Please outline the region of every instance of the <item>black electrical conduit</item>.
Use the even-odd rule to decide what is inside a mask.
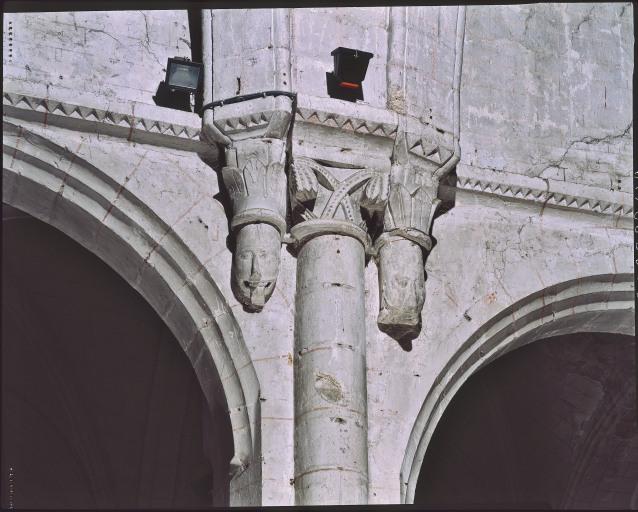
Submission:
[[[257,93],[247,94],[233,97],[222,100],[213,101],[203,106],[202,107],[199,112],[200,117],[203,116],[204,111],[208,109],[212,109],[216,107],[240,102],[263,97],[274,96],[285,96],[290,97],[295,104],[297,97],[297,93],[294,92],[275,90],[270,91],[265,91]]]

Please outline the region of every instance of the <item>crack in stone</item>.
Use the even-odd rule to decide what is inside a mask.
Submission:
[[[549,179],[545,178],[541,178],[545,183],[547,188],[545,193],[546,197],[542,205],[541,210],[539,216],[540,214],[541,218],[547,205],[551,197],[550,192],[550,188]]]
[[[157,250],[162,244],[167,236],[172,233],[176,233],[174,229],[177,225],[182,220],[205,198],[205,194],[201,194],[189,208],[177,218],[159,238],[144,259],[144,263],[147,263],[149,259]]]
[[[571,33],[570,39],[571,39],[573,43],[573,38],[576,33],[579,33],[581,27],[584,23],[588,23],[592,21],[593,19],[591,16],[595,7],[595,5],[590,8],[590,9],[580,22],[578,23],[576,27]]]
[[[118,45],[123,46],[121,42],[116,37],[109,33],[104,30],[100,29],[88,29],[88,32],[93,32],[102,33],[113,39]]]
[[[523,34],[526,38],[529,28],[529,23],[534,14],[534,11],[532,6],[530,6],[530,10],[526,16],[524,23],[524,29]]]
[[[614,140],[621,139],[627,136],[633,125],[633,119],[622,132],[618,134],[611,134],[601,137],[586,136],[569,142],[563,154],[556,160],[548,160],[545,165],[545,167],[538,172],[537,177],[546,170],[552,168],[556,168],[566,170],[567,168],[562,165],[569,152],[575,144],[582,143],[589,145],[593,145],[603,143],[609,143]],[[526,173],[531,171],[536,166],[532,166],[526,170]]]
[[[74,30],[77,31],[78,29],[77,23],[76,19],[75,14],[74,12],[71,12],[72,20],[73,20]]]
[[[149,32],[149,28],[147,15],[142,11],[137,11],[144,17],[145,29],[145,41],[141,41],[142,45],[146,50],[155,60],[161,67],[165,66],[160,61],[155,53],[151,49],[151,44]]]
[[[143,11],[139,11],[142,16],[143,16],[145,24],[145,30],[146,44],[149,45],[150,45],[150,40],[148,22],[147,16]]]
[[[116,203],[124,191],[128,183],[140,167],[142,163],[146,158],[148,151],[145,151],[141,158],[129,174],[127,174],[117,190],[115,197],[109,206],[102,220],[102,224],[100,227],[100,229],[108,217],[111,213]]]

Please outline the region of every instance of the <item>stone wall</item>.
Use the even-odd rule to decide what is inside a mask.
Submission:
[[[284,10],[270,9],[221,9],[212,11],[213,59],[213,100],[219,100],[237,95],[275,89],[289,89],[284,82],[289,82],[289,53],[288,22]]]
[[[397,503],[405,498],[410,474],[404,472],[421,439],[421,412],[427,399],[436,399],[451,362],[502,314],[513,324],[518,320],[515,303],[539,308],[545,330],[595,329],[634,333],[629,276],[632,272],[631,191],[632,146],[631,81],[633,70],[632,6],[620,4],[541,4],[537,5],[468,7],[461,86],[461,161],[452,180],[440,189],[450,210],[435,219],[432,231],[436,244],[428,258],[422,330],[409,349],[380,331],[376,323],[379,304],[377,267],[371,258],[365,267],[368,415],[369,502]],[[229,205],[216,161],[214,170],[199,158],[210,147],[200,140],[201,121],[197,115],[153,106],[152,99],[168,56],[189,55],[186,11],[133,12],[7,15],[4,22],[5,114],[13,144],[5,155],[3,200],[69,232],[92,236],[95,226],[124,230],[123,239],[143,255],[133,266],[106,242],[90,248],[120,271],[165,272],[183,264],[157,255],[185,245],[192,253],[188,269],[172,289],[146,295],[161,315],[171,300],[189,305],[195,326],[207,325],[209,348],[245,347],[251,359],[235,362],[240,378],[253,369],[259,383],[242,389],[256,400],[231,410],[233,418],[248,414],[236,436],[251,430],[254,458],[235,481],[235,503],[294,505],[294,393],[293,384],[296,260],[292,251],[282,248],[279,275],[273,295],[259,314],[245,310],[231,291],[232,241],[229,237]],[[327,160],[338,179],[359,166],[389,173],[396,136],[411,122],[408,158],[425,160],[437,143],[452,148],[456,7],[218,10],[212,12],[214,99],[278,88],[299,92],[292,140],[293,156]],[[326,98],[325,72],[333,69],[330,52],[339,45],[375,52],[364,85],[365,105]],[[241,104],[229,105],[232,115],[215,112],[215,126],[235,136],[267,130],[277,102],[263,102],[263,113]],[[52,165],[36,168],[21,154],[40,154],[31,132],[68,150],[61,170]],[[121,193],[155,220],[137,231],[106,212],[122,210]],[[179,337],[192,334],[174,314],[164,316]],[[571,323],[556,324],[543,313],[545,299],[558,317],[573,315]],[[65,205],[89,189],[92,199],[77,211]],[[570,282],[568,306],[552,305],[565,282]],[[46,201],[27,200],[39,187],[47,189]],[[133,286],[145,289],[136,272],[126,277]],[[206,290],[197,301],[188,296],[190,290]],[[579,285],[590,303],[579,303]],[[201,309],[211,295],[216,307]],[[220,342],[216,329],[229,335]],[[75,159],[86,162],[79,172]]]
[[[401,112],[403,104],[406,112],[424,124],[431,124],[448,132],[452,132],[453,114],[452,84],[454,66],[457,6],[443,6],[421,7],[411,6],[409,7],[393,7],[389,12],[388,35],[391,46],[391,58],[388,65],[387,81],[388,97],[387,108]]]
[[[481,170],[511,173],[614,191],[631,192],[631,79],[633,71],[633,33],[631,4],[544,4],[512,6],[481,6],[468,8],[461,95],[462,164]],[[326,97],[325,72],[332,70],[331,50],[341,45],[374,52],[364,84],[365,104],[409,115],[424,124],[452,133],[452,80],[456,8],[450,7],[367,8],[215,11],[214,34],[220,41],[216,47],[215,95],[222,97],[277,87],[319,97]],[[240,24],[247,19],[262,31],[242,31]]]
[[[392,503],[398,500],[401,485],[407,487],[409,472],[403,474],[400,483],[393,475],[399,473],[410,438],[415,434],[415,419],[429,393],[438,385],[445,388],[448,366],[458,353],[463,353],[474,336],[481,336],[490,320],[513,304],[522,304],[511,313],[510,322],[525,318],[525,298],[538,294],[539,308],[545,299],[550,311],[549,318],[542,321],[551,324],[553,309],[557,319],[566,314],[550,306],[554,292],[549,291],[554,285],[591,276],[625,274],[626,302],[627,316],[614,316],[611,305],[608,319],[600,312],[601,324],[588,326],[586,321],[574,318],[566,332],[579,332],[591,329],[607,332],[633,332],[631,281],[632,265],[631,221],[584,213],[577,213],[472,193],[459,192],[455,209],[435,221],[433,233],[438,242],[426,264],[427,279],[422,332],[407,352],[393,340],[377,330],[375,316],[368,317],[368,377],[370,429],[369,441],[370,473],[370,499],[372,503]],[[375,266],[368,266],[366,279],[369,289],[367,310],[372,312],[377,305],[377,272]],[[477,349],[477,358],[489,354],[489,348]],[[450,398],[448,390],[444,392],[446,402]],[[589,293],[583,282],[583,293]]]
[[[468,9],[462,82],[462,165],[624,192],[631,191],[631,82],[633,70],[632,4],[545,4],[536,5],[472,7]],[[215,10],[213,15],[214,99],[279,87],[318,97],[326,97],[325,72],[332,70],[331,50],[338,45],[374,52],[364,86],[366,104],[406,113],[424,123],[452,132],[452,79],[456,7],[376,8],[331,9],[265,9]],[[191,56],[187,11],[132,11],[128,12],[97,12],[10,14],[4,17],[3,72],[18,88],[68,96],[60,99],[102,97],[108,100],[150,103],[164,72],[168,56]]]
[[[373,52],[364,83],[364,103],[374,107],[408,114],[426,124],[433,124],[448,132],[452,131],[452,99],[451,94],[456,16],[456,7],[367,7],[361,8],[246,9],[213,11],[214,99],[275,88],[294,91],[316,97],[327,97],[325,73],[333,70],[333,58],[329,53],[339,46]],[[244,30],[247,25],[260,30]]]
[[[57,99],[89,101],[95,97],[118,101],[131,101],[153,104],[152,98],[160,81],[165,77],[167,58],[176,56],[191,57],[187,10],[178,11],[130,11],[33,13],[5,14],[3,22],[3,76],[13,79],[20,90],[36,88],[45,96],[54,89]]]
[[[373,7],[344,9],[322,8],[294,9],[292,13],[292,28],[291,33],[293,64],[293,83],[296,89],[314,96],[327,96],[325,72],[333,71],[333,58],[329,53],[339,46],[367,51],[375,54],[370,61],[364,84],[364,100],[372,106],[385,108],[387,95],[386,72],[388,53],[387,18],[387,8]]]
[[[462,83],[462,164],[475,167],[580,185],[588,185],[607,190],[631,193],[632,145],[633,9],[630,3],[602,4],[567,4],[468,7]]]

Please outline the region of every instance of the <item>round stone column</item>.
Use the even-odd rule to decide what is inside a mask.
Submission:
[[[367,418],[364,281],[365,250],[363,246],[368,234],[351,224],[347,230],[356,230],[356,237],[332,233],[322,234],[301,241],[298,255],[295,330],[295,492],[297,505],[366,504],[368,499]],[[292,229],[293,236],[303,230],[305,222]]]

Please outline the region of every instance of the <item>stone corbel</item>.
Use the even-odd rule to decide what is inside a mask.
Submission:
[[[380,303],[377,323],[380,329],[399,341],[413,340],[421,330],[421,313],[425,299],[425,259],[432,248],[430,233],[433,216],[440,202],[437,198],[438,180],[435,172],[442,164],[440,154],[449,159],[452,153],[443,147],[424,152],[423,156],[416,156],[409,150],[406,132],[399,132],[395,141],[390,174],[390,188],[387,206],[385,210],[383,233],[376,239],[374,250],[379,270],[379,293]]]
[[[222,145],[225,151],[225,165],[222,169],[222,178],[232,204],[231,232],[234,238],[232,273],[232,289],[237,299],[250,311],[260,311],[274,291],[279,270],[282,240],[287,230],[286,218],[287,190],[286,164],[287,158],[287,138],[292,118],[292,101],[288,98],[260,98],[255,100],[218,107],[205,111],[203,131],[210,142]]]

